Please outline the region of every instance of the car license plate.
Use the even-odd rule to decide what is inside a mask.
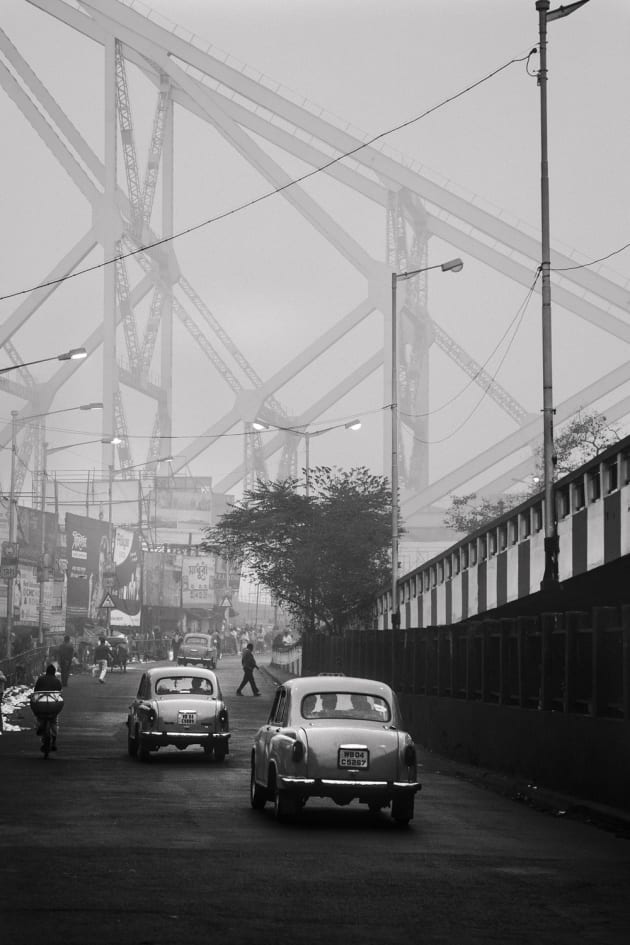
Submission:
[[[363,748],[356,748],[340,747],[338,754],[338,767],[342,769],[367,769],[369,766],[369,753],[367,749]]]
[[[185,726],[190,726],[196,723],[196,712],[184,711],[179,711],[178,716],[178,724]]]

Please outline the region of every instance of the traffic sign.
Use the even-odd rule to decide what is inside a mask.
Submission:
[[[112,609],[116,607],[116,605],[111,595],[108,592],[104,597],[100,605],[100,609]]]
[[[225,596],[224,597],[220,605],[223,608],[231,607],[232,603],[231,599],[229,597]]]

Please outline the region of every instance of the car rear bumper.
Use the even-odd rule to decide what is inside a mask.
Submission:
[[[201,666],[207,668],[214,669],[216,664],[216,659],[213,657],[179,656],[177,660],[177,665],[188,665]]]
[[[378,781],[358,779],[354,780],[343,779],[317,779],[286,776],[279,776],[278,781],[281,789],[304,796],[323,797],[339,797],[386,798],[390,799],[395,796],[406,795],[412,795],[420,791],[422,787],[421,782]]]
[[[149,749],[163,747],[169,745],[185,747],[189,745],[212,745],[223,744],[227,750],[231,733],[210,733],[206,731],[191,731],[185,732],[168,730],[161,732],[140,732],[139,737],[143,746]]]

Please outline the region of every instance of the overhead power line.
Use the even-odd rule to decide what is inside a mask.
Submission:
[[[364,142],[300,176],[295,178],[252,199],[192,226],[96,264],[81,269],[61,277],[0,296],[0,302],[56,285],[77,277],[90,273],[173,241],[244,211],[284,191],[313,177],[381,140],[416,123],[482,85],[514,64],[527,61],[531,53],[526,56],[511,59],[476,81],[431,107],[420,114],[376,135]]]

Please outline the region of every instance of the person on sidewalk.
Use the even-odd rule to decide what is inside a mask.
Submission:
[[[243,678],[239,686],[236,691],[237,695],[242,696],[242,690],[249,682],[254,696],[260,696],[261,694],[256,684],[253,674],[253,670],[258,668],[253,652],[253,644],[249,642],[243,651],[242,656]]]
[[[63,642],[59,647],[57,656],[60,668],[61,682],[63,687],[67,687],[68,683],[68,679],[74,655],[74,646],[71,644],[69,635],[65,635]]]
[[[97,670],[99,681],[102,685],[105,681],[105,677],[109,666],[109,660],[111,652],[111,647],[108,646],[104,637],[100,637],[98,646],[95,648],[94,655],[94,659]]]

